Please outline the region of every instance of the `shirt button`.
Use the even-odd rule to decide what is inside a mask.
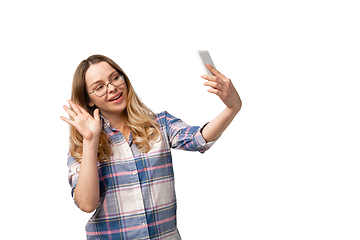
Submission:
[[[147,225],[144,223],[142,223],[142,227],[145,227]]]

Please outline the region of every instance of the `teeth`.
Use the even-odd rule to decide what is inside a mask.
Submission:
[[[122,95],[121,93],[119,96],[111,100],[112,101],[119,99]]]

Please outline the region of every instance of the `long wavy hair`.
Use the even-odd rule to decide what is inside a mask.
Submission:
[[[125,110],[125,124],[132,131],[133,137],[133,143],[137,144],[137,145],[141,151],[147,153],[150,149],[152,144],[158,140],[161,136],[158,123],[155,120],[155,115],[140,99],[135,92],[126,74],[114,61],[107,57],[102,55],[93,55],[80,63],[75,72],[73,79],[71,99],[74,103],[79,105],[85,109],[89,114],[93,116],[94,111],[97,107],[95,106],[91,107],[88,105],[89,99],[86,89],[85,75],[90,66],[103,61],[107,63],[121,74],[124,75],[125,80],[128,91],[127,105]],[[81,162],[83,147],[83,138],[76,128],[70,125],[70,154],[79,162]],[[112,154],[109,139],[106,133],[102,130],[99,141],[98,158],[99,163],[109,160]]]

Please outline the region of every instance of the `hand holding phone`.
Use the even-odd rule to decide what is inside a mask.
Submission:
[[[230,79],[226,77],[216,69],[208,51],[198,51],[198,55],[202,65],[207,74],[203,74],[201,77],[206,80],[207,80],[204,84],[205,86],[209,86],[208,92],[218,95],[220,98],[229,109],[235,110],[235,112],[240,111],[242,104],[240,97],[232,83]],[[211,65],[209,68],[205,65],[208,63]]]

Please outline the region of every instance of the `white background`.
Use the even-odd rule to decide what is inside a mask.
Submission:
[[[2,143],[1,148],[1,215],[3,222],[0,227],[2,234],[10,239],[85,239],[85,225],[91,214],[83,213],[73,204],[67,179],[68,126],[59,117],[66,114],[62,107],[70,96],[72,77],[79,62],[93,54],[103,54],[111,58],[125,70],[142,100],[156,113],[165,110],[193,125],[201,125],[214,118],[224,107],[220,100],[207,92],[200,77],[202,71],[195,52],[201,49],[209,50],[217,68],[232,80],[243,101],[242,110],[214,147],[205,154],[173,151],[178,207],[178,226],[183,239],[238,239],[247,240],[270,239],[360,239],[359,147],[360,141],[359,89],[360,71],[360,10],[358,1],[337,0],[269,1],[154,1],[3,1],[0,6],[1,42],[0,46]]]

